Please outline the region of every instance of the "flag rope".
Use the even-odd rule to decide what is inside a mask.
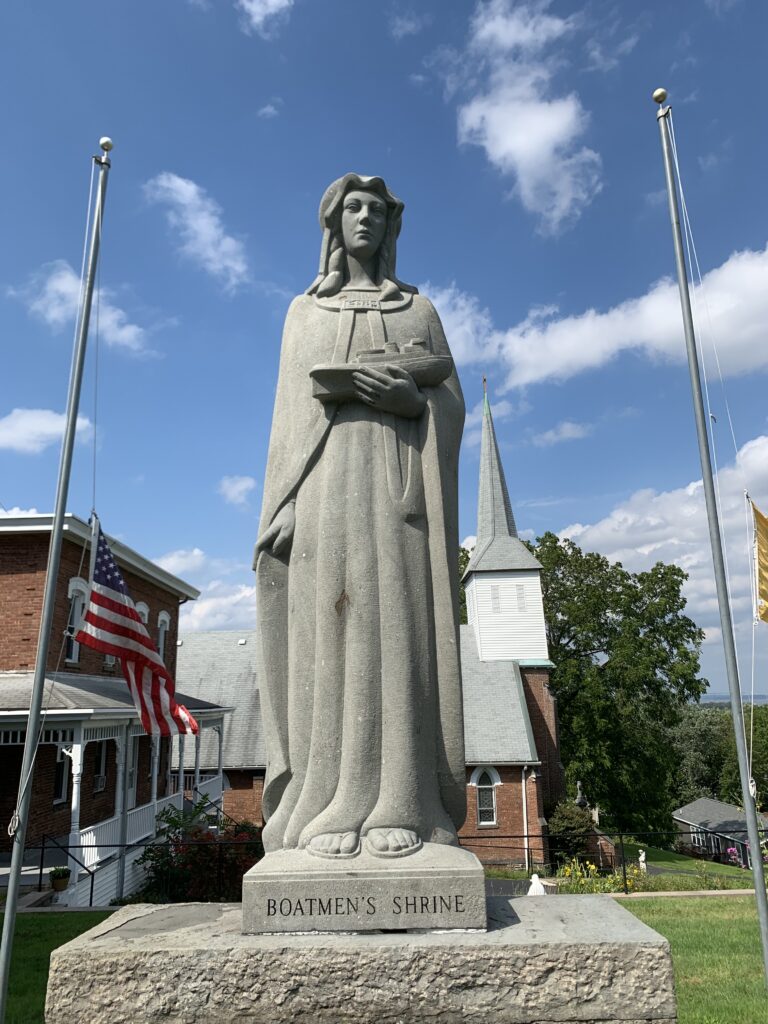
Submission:
[[[723,526],[724,518],[717,453],[715,426],[717,421],[711,409],[707,363],[702,340],[706,335],[713,353],[734,451],[734,468],[738,471],[738,446],[712,322],[712,318],[697,252],[683,187],[671,109],[669,116],[671,146],[675,171],[680,198],[686,248],[692,276],[695,267],[698,285],[691,279],[692,314],[695,321],[699,321],[697,306],[698,293],[702,297],[708,331],[702,331],[700,321],[695,333],[702,369],[709,433],[714,466],[714,477],[719,519],[719,527],[724,559],[727,596],[732,622],[734,618],[732,588],[727,545]],[[751,680],[749,706],[750,718],[748,752],[749,762],[750,786],[754,796],[755,783],[752,777],[753,748],[754,704],[756,653],[755,623],[753,615],[750,667]],[[747,545],[747,560],[751,560],[754,548],[753,531],[750,527],[750,514],[747,506],[746,511]],[[736,648],[737,671],[740,679],[739,654]],[[753,589],[754,612],[758,607]],[[744,729],[745,745],[747,742],[746,723]]]

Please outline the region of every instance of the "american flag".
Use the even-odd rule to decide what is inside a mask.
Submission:
[[[112,552],[98,523],[96,552],[88,602],[82,625],[74,638],[78,642],[119,659],[135,705],[147,734],[168,736],[175,733],[198,734],[198,724],[186,708],[176,702],[174,681],[168,672],[134,605]]]

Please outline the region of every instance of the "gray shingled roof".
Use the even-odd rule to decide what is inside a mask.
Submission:
[[[201,632],[184,634],[177,653],[177,680],[186,693],[205,694],[206,698],[236,708],[224,721],[224,769],[264,767],[266,762],[259,696],[256,680],[256,632],[247,631]],[[466,759],[468,764],[497,763],[534,763],[538,761],[518,664],[513,661],[479,661],[471,627],[461,626],[461,649],[464,703]],[[201,767],[215,767],[217,754],[215,737],[204,734],[201,741]],[[192,744],[186,744],[185,763],[192,764]]]
[[[252,630],[239,631],[206,631],[182,634],[177,651],[177,683],[184,692],[197,695],[235,709],[225,718],[223,744],[223,769],[263,768],[266,763],[260,705],[260,697],[256,679],[256,633]],[[208,768],[217,766],[217,739],[209,730],[201,736],[201,766]],[[192,743],[185,745],[185,763],[193,763]]]
[[[43,706],[50,713],[65,711],[123,711],[133,709],[133,702],[125,680],[120,675],[113,677],[88,675],[60,672],[47,675]],[[35,673],[31,672],[0,672],[0,712],[28,712]],[[216,703],[177,691],[177,699],[193,712],[218,709]]]
[[[499,571],[541,569],[541,565],[518,536],[494,428],[490,405],[486,395],[484,399],[478,505],[477,539],[464,577],[474,571]]]
[[[672,812],[674,819],[679,819],[685,823],[693,824],[714,832],[729,836],[733,833],[737,833],[736,838],[746,842],[746,831],[747,825],[744,811],[737,806],[709,798],[700,798]],[[758,814],[758,820],[762,828],[768,827],[768,818],[764,815]]]
[[[525,699],[519,665],[514,661],[479,661],[472,627],[460,626],[460,635],[465,737],[465,756],[467,764],[484,764],[537,763],[538,758]]]

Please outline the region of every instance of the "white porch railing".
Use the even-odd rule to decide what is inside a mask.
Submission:
[[[164,797],[158,798],[157,803],[157,813],[159,814],[167,808],[167,807],[172,806],[178,807],[179,801],[178,795],[175,791]]]
[[[117,846],[111,845],[120,843],[120,818],[117,816],[80,830],[80,842],[83,847],[79,859],[89,868],[110,857],[117,852]]]
[[[136,808],[129,811],[127,817],[127,843],[133,843],[154,834],[155,830],[155,821],[154,806],[151,802],[147,804]]]
[[[219,803],[222,795],[222,779],[217,775],[205,779],[201,779],[198,789],[200,794],[204,795],[213,803]]]

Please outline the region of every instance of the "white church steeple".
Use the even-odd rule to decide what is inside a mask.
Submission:
[[[483,413],[478,508],[477,539],[464,578],[466,588],[468,621],[474,632],[480,661],[514,660],[532,663],[545,663],[548,659],[541,584],[541,565],[518,536],[494,428],[490,405],[485,392]]]

